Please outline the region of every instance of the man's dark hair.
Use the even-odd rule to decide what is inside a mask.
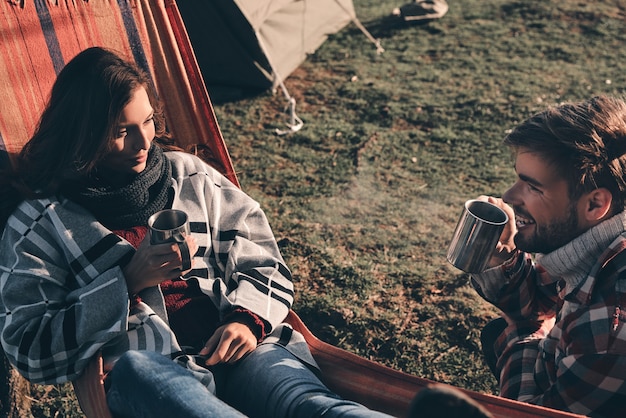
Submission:
[[[526,151],[534,153],[554,167],[561,177],[569,183],[569,197],[574,200],[586,193],[598,188],[607,188],[613,196],[613,208],[615,213],[623,211],[626,193],[626,103],[619,99],[606,96],[598,96],[582,102],[562,104],[536,114],[517,127],[503,141],[517,151]]]

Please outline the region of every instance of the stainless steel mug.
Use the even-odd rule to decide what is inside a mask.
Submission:
[[[182,272],[191,269],[191,255],[187,244],[184,237],[190,234],[190,229],[187,215],[184,211],[172,209],[165,209],[154,214],[149,218],[148,223],[150,231],[150,244],[158,244],[170,242],[174,242],[178,244],[181,253],[182,261]]]
[[[485,270],[488,262],[492,255],[502,232],[508,220],[508,215],[499,207],[488,202],[476,200],[467,200],[465,204],[451,241],[447,255],[448,262],[462,271],[469,273],[479,273]]]

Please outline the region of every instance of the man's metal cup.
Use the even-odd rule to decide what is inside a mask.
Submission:
[[[184,211],[172,209],[165,209],[154,214],[149,218],[148,223],[150,231],[150,244],[159,244],[171,242],[177,243],[181,252],[182,262],[181,270],[184,271],[191,269],[191,256],[185,237],[190,234],[190,229],[187,215]]]
[[[508,221],[508,215],[499,207],[488,202],[476,200],[467,200],[465,204],[451,241],[447,255],[448,262],[462,271],[469,273],[479,273],[485,270],[504,228]]]

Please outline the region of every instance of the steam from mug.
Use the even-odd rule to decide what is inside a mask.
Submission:
[[[447,255],[448,262],[462,271],[469,273],[479,273],[485,270],[488,262],[492,255],[502,232],[508,220],[508,215],[499,207],[488,202],[476,200],[467,200],[465,204],[451,241]]]
[[[158,244],[170,242],[174,242],[178,244],[181,253],[182,261],[181,271],[185,271],[191,269],[191,255],[187,244],[185,240],[185,236],[189,235],[190,231],[188,217],[184,211],[172,209],[166,209],[153,214],[148,220],[148,224],[150,231],[150,244]]]

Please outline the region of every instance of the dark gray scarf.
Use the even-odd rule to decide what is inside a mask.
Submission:
[[[126,229],[135,226],[146,225],[149,217],[156,212],[166,207],[169,199],[168,191],[172,182],[171,175],[171,166],[160,147],[153,145],[149,152],[146,168],[124,185],[112,185],[106,179],[97,177],[65,182],[61,190],[63,195],[79,204],[91,212],[101,224],[112,230]]]

